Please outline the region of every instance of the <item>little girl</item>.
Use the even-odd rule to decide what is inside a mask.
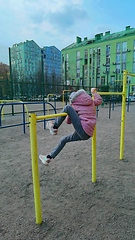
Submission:
[[[102,102],[102,98],[100,96],[96,91],[96,88],[92,88],[91,91],[93,98],[87,94],[85,90],[81,89],[76,92],[72,92],[69,97],[70,105],[67,105],[63,108],[62,113],[64,112],[68,114],[67,116],[62,116],[55,119],[54,124],[51,120],[47,122],[47,127],[52,135],[56,135],[58,133],[58,129],[62,123],[65,119],[66,117],[66,121],[67,125],[72,123],[75,130],[73,133],[66,136],[63,136],[60,140],[58,144],[49,154],[45,156],[43,155],[39,155],[39,159],[47,166],[50,162],[52,158],[54,159],[59,153],[62,150],[66,143],[74,141],[88,140],[89,138],[93,136],[94,128],[96,124],[96,113],[95,106],[99,106]]]

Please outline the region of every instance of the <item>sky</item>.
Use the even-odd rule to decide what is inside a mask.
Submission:
[[[112,33],[124,30],[126,26],[130,26],[135,28],[135,16],[134,12],[135,6],[135,0],[37,0],[0,0],[0,61],[7,64],[9,63],[8,56],[8,48],[13,46],[13,44],[23,42],[27,40],[34,40],[39,47],[50,46],[54,46],[61,50],[76,41],[76,36],[80,36],[83,40],[86,37],[90,38],[94,38],[95,34],[108,31]]]

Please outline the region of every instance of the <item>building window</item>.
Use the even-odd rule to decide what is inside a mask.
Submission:
[[[68,62],[66,60],[66,70],[67,72],[69,67],[68,66]]]
[[[133,43],[134,50],[135,52],[135,39]]]
[[[84,77],[88,77],[88,67],[86,65],[84,68]]]
[[[123,42],[122,45],[122,52],[126,52],[127,50],[127,42]]]
[[[76,77],[80,77],[80,69],[77,69],[76,73]]]
[[[101,85],[105,85],[105,77],[101,77]]]
[[[126,71],[126,63],[122,63],[122,73],[125,69]]]
[[[135,61],[133,64],[133,73],[135,73]]]
[[[68,54],[66,54],[66,61],[68,61]]]
[[[100,77],[98,77],[97,80],[97,86],[98,88],[101,84]]]
[[[132,86],[132,91],[134,94],[135,90],[135,86]]]
[[[122,53],[122,63],[126,63],[126,53]]]
[[[77,69],[80,69],[80,61],[77,61]]]
[[[100,74],[100,68],[97,68],[97,74]]]
[[[97,67],[100,67],[100,58],[97,58]]]
[[[95,57],[95,48],[93,48],[93,57]]]
[[[106,65],[110,65],[110,57],[107,56],[106,59]]]
[[[80,79],[80,86],[84,85],[83,84],[83,79]]]
[[[116,46],[116,53],[120,53],[121,47],[121,43],[117,43]]]
[[[121,68],[120,64],[117,64],[116,67],[116,72],[119,73],[120,73],[120,68]]]
[[[135,52],[133,52],[133,62],[135,62]]]
[[[88,63],[88,59],[85,59],[84,61],[84,65],[87,65]]]
[[[80,60],[80,51],[77,51],[76,55],[76,59],[79,60]]]
[[[95,82],[94,77],[92,77],[92,81],[91,86],[94,87],[95,87]]]
[[[97,50],[97,67],[100,67],[100,47],[98,47]]]
[[[97,55],[100,55],[100,47],[98,47],[97,50]]]
[[[87,59],[88,57],[88,50],[85,50],[84,53],[84,58]]]
[[[106,45],[106,64],[108,68],[109,66],[110,68],[110,45]],[[107,69],[106,67],[106,72],[107,70]]]
[[[120,63],[121,61],[121,56],[122,55],[118,54],[116,56],[116,63]]]
[[[109,73],[110,71],[110,67],[106,67],[106,72]]]
[[[110,45],[106,45],[106,56],[109,56],[110,54]]]
[[[92,65],[92,49],[90,49],[90,69]]]
[[[80,77],[80,51],[77,51],[76,54],[76,77]]]
[[[111,76],[110,79],[110,83],[111,85],[114,84],[115,76]]]
[[[90,55],[92,55],[93,51],[94,50],[90,49]]]

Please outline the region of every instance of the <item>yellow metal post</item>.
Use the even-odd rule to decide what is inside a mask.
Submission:
[[[2,120],[4,120],[4,108],[2,108]]]
[[[94,132],[92,139],[92,182],[96,182],[96,127],[95,125]]]
[[[123,77],[123,86],[122,99],[122,103],[121,118],[121,129],[120,144],[120,160],[124,159],[123,158],[124,152],[124,143],[125,127],[125,121],[126,105],[126,86],[127,76],[127,72],[128,71],[124,70]]]
[[[92,140],[92,182],[96,182],[96,126],[95,126],[93,135]],[[95,108],[95,114],[96,112],[96,106]],[[91,97],[94,99],[94,96]],[[96,93],[96,90],[95,91]]]
[[[36,220],[36,224],[41,224],[42,222],[42,212],[41,208],[40,191],[39,173],[38,166],[38,155],[37,138],[36,121],[36,114],[32,113],[29,117],[30,127],[30,138],[31,152],[32,166],[33,184],[34,195],[35,209]]]

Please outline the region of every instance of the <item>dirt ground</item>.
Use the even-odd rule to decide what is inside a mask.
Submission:
[[[71,143],[67,144],[61,153],[51,162],[49,167],[46,167],[39,162],[40,184],[43,223],[40,225],[36,225],[35,220],[35,216],[31,162],[29,127],[26,128],[26,133],[24,134],[21,126],[3,129],[0,130],[0,240],[84,240],[135,240],[135,104],[132,102],[129,112],[126,112],[125,139],[124,160],[119,160],[119,144],[121,116],[121,106],[117,106],[111,113],[111,119],[108,118],[108,108],[100,107],[97,122],[97,179],[96,183],[92,183],[91,178],[92,174],[91,167],[91,139],[75,143]],[[62,136],[69,133],[73,130],[72,126],[68,125],[64,122],[59,130],[59,134],[55,136],[50,135],[49,131],[43,129],[43,123],[37,123],[38,149],[38,153],[47,154],[57,143]],[[8,124],[19,122],[19,116],[9,117],[8,115],[3,122],[3,124]]]

